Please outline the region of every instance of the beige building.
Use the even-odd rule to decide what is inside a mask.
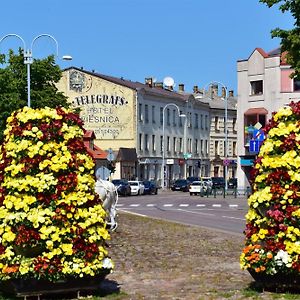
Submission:
[[[96,138],[94,142],[100,148],[113,154],[113,160],[116,165],[116,171],[113,175],[114,178],[123,178],[128,179],[137,178],[141,180],[152,179],[162,183],[162,178],[164,174],[165,186],[169,186],[173,180],[190,176],[207,176],[211,175],[224,176],[224,130],[220,127],[224,126],[224,104],[216,99],[209,101],[197,98],[195,94],[184,92],[184,85],[180,84],[178,91],[174,91],[172,86],[166,86],[160,82],[153,82],[153,78],[146,78],[145,83],[141,83],[87,71],[79,68],[72,67],[64,70],[62,79],[57,86],[70,100],[74,107],[79,108],[86,129],[94,131]],[[228,124],[233,124],[235,109],[228,108]],[[232,147],[235,136],[233,131],[229,135],[229,149]],[[233,164],[234,156],[230,149],[228,160]],[[211,130],[216,122],[219,124],[211,138]],[[216,150],[213,150],[217,139],[221,139]],[[229,168],[229,174],[234,175],[234,168]],[[228,125],[227,129],[231,131],[232,125]],[[216,121],[216,115],[220,116],[218,121]],[[215,155],[211,156],[212,150]],[[212,111],[214,116],[212,121]]]

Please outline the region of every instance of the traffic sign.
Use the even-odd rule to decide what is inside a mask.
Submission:
[[[108,151],[107,160],[109,161],[113,161],[115,157],[111,148],[109,148]]]
[[[184,153],[184,159],[188,159],[192,157],[192,153]]]
[[[249,145],[249,152],[253,153],[257,153],[255,154],[259,153],[260,147],[262,143],[261,141],[257,140],[250,140]]]

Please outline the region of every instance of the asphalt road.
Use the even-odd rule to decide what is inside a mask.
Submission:
[[[221,195],[214,196],[209,197],[191,196],[186,192],[159,191],[158,195],[148,195],[124,197],[120,197],[116,208],[120,211],[124,211],[161,219],[169,220],[185,224],[215,229],[239,235],[243,235],[243,231],[246,223],[245,216],[248,209],[246,196],[240,195],[236,198],[232,195],[226,195],[225,198]]]

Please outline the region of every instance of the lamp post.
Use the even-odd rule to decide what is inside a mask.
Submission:
[[[186,115],[185,114],[181,114],[180,111],[179,107],[176,104],[172,103],[167,103],[163,108],[163,128],[163,133],[162,150],[162,165],[161,169],[162,187],[163,191],[165,188],[165,180],[164,176],[165,168],[165,111],[167,107],[172,106],[176,107],[176,108],[178,112],[179,117],[186,117]]]
[[[32,48],[36,40],[42,37],[47,37],[51,39],[55,42],[56,48],[56,55],[58,58],[58,43],[56,39],[52,36],[48,34],[41,34],[35,37],[32,41],[31,46],[30,48],[26,48],[26,44],[23,38],[20,36],[16,34],[8,34],[6,35],[0,39],[0,44],[5,39],[9,37],[16,37],[21,40],[23,44],[24,58],[24,64],[27,65],[27,104],[29,108],[31,105],[31,97],[30,76],[30,66],[33,62]],[[66,55],[62,57],[65,60],[72,60],[72,56]]]
[[[224,147],[225,145],[224,158],[224,171],[225,189],[227,192],[228,186],[227,178],[228,168],[228,134],[227,130],[228,112],[228,92],[227,88],[223,83],[216,81],[212,81],[204,87],[203,95],[203,99],[204,97],[206,88],[212,85],[220,85],[224,88],[225,92],[225,96],[224,99],[223,97],[225,106],[224,126],[224,134],[225,142]]]

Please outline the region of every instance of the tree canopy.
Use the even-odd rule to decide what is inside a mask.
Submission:
[[[3,132],[5,128],[7,117],[14,111],[28,105],[27,104],[27,68],[24,62],[23,51],[21,48],[17,54],[10,50],[8,56],[0,55],[0,63],[5,67],[0,69],[0,143],[3,139]],[[62,75],[62,72],[60,68],[55,62],[54,56],[52,55],[40,60],[35,59],[30,67],[31,99],[31,108],[42,108],[46,106],[53,108],[57,106],[70,107],[66,96],[59,92],[55,85],[60,79]]]
[[[265,3],[269,8],[277,4],[279,5],[279,9],[284,13],[289,11],[295,20],[293,29],[287,30],[276,28],[271,31],[272,37],[277,37],[281,38],[281,48],[282,52],[287,51],[287,57],[286,55],[287,63],[290,64],[295,70],[292,76],[295,77],[300,78],[300,0],[260,0],[260,2]]]

